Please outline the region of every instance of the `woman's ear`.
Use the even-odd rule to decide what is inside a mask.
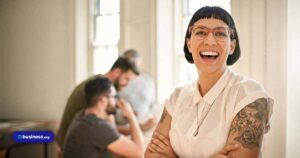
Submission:
[[[189,38],[186,38],[186,43],[189,53],[191,53],[191,43]]]
[[[236,40],[231,40],[230,46],[230,50],[229,55],[232,55],[234,52],[236,45]]]

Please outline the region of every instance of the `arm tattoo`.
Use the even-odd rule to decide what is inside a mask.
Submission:
[[[260,148],[262,141],[265,128],[267,123],[268,117],[267,99],[263,98],[260,98],[245,107],[237,114],[232,122],[229,134],[235,136],[234,140],[238,142],[245,148],[252,149],[256,148]]]
[[[162,115],[160,119],[160,123],[163,123],[163,121],[165,118],[167,114],[166,108],[165,110],[164,108]]]

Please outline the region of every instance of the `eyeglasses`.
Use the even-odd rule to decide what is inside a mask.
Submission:
[[[118,96],[117,94],[113,96],[109,95],[104,95],[108,98],[113,97],[114,99],[119,100],[120,99],[119,94]]]
[[[198,40],[203,40],[207,38],[210,33],[212,33],[214,37],[215,40],[220,42],[224,42],[225,41],[229,38],[232,33],[232,29],[225,27],[217,27],[212,29],[202,26],[198,27],[190,27],[189,30],[190,34],[196,38]]]

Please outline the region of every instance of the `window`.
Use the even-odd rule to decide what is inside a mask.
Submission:
[[[92,55],[92,72],[95,74],[103,74],[107,72],[111,67],[114,62],[118,57],[118,45],[120,37],[120,0],[94,0],[94,5],[93,3],[94,8],[93,23],[94,28],[93,31],[93,39],[92,48],[93,46]]]
[[[183,6],[180,8],[176,8],[174,9],[179,9],[182,15],[182,19],[176,21],[176,17],[175,19],[175,23],[178,23],[180,27],[174,29],[176,30],[175,35],[180,37],[175,38],[179,40],[175,41],[175,46],[180,46],[177,48],[175,48],[176,52],[175,57],[175,69],[179,71],[175,71],[175,79],[176,77],[175,84],[177,85],[181,85],[190,82],[194,81],[198,78],[198,74],[196,69],[194,65],[187,62],[184,56],[183,50],[183,46],[185,34],[186,29],[190,20],[192,16],[197,10],[203,6],[217,6],[221,7],[226,10],[230,13],[230,0],[182,0],[182,4],[177,6]]]

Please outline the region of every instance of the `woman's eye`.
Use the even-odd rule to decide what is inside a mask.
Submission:
[[[207,32],[203,31],[197,31],[196,30],[195,35],[199,36],[203,36],[207,35]]]
[[[218,37],[227,37],[228,35],[224,32],[218,31],[220,32],[215,32],[215,34],[214,35]]]

